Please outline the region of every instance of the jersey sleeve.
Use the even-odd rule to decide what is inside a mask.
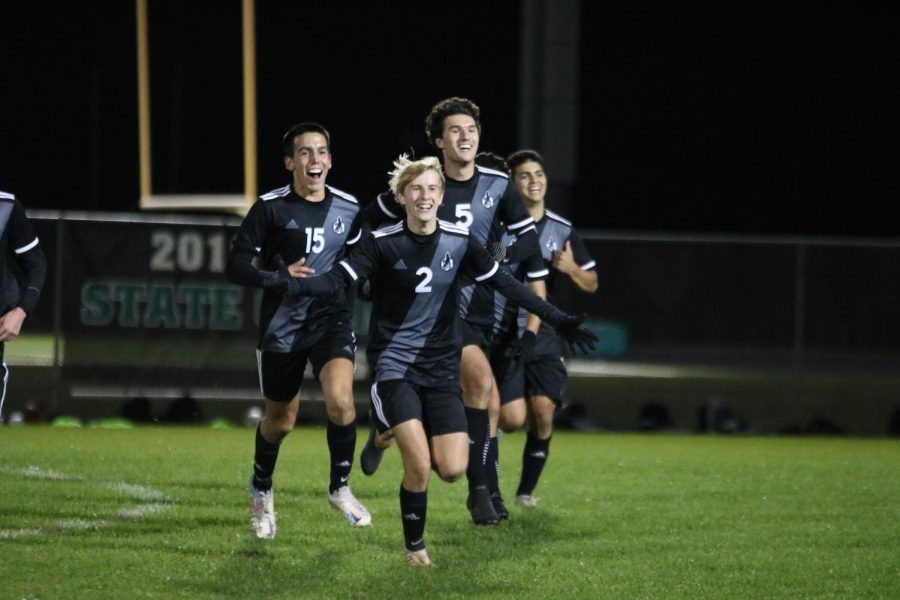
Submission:
[[[499,218],[506,226],[509,233],[518,237],[529,231],[536,231],[534,220],[530,215],[527,210],[521,196],[515,186],[510,182],[503,194],[498,209]]]
[[[463,259],[462,272],[470,278],[477,282],[481,282],[486,280],[493,276],[499,268],[498,264],[482,246],[476,242],[472,237],[467,238],[467,249]]]
[[[264,287],[267,280],[271,278],[271,273],[262,272],[254,264],[254,259],[261,254],[265,241],[269,218],[266,210],[264,201],[258,200],[250,209],[241,224],[236,237],[234,238],[225,272],[227,280],[234,284],[255,287]]]
[[[596,261],[591,257],[583,241],[575,229],[573,228],[568,239],[571,245],[574,261],[582,270],[587,271],[595,269],[596,265]]]
[[[509,262],[522,263],[528,262],[535,257],[539,260],[542,260],[540,247],[539,237],[533,223],[532,226],[524,229],[517,233],[516,242],[509,247],[507,251],[507,257]]]
[[[17,305],[29,314],[33,311],[39,299],[47,275],[47,262],[32,224],[28,218],[22,205],[16,200],[13,207],[8,226],[10,246],[16,261],[22,272],[21,292]]]
[[[532,292],[526,285],[516,279],[505,270],[496,268],[492,273],[486,276],[481,280],[492,287],[514,304],[537,316],[552,326],[559,324],[566,315],[561,311],[551,304],[545,301]]]
[[[355,245],[365,238],[367,234],[385,224],[400,221],[406,216],[402,205],[398,204],[391,191],[385,191],[377,196],[374,201],[370,202],[359,211],[352,225],[348,238],[347,245],[351,246]]]
[[[523,274],[526,281],[537,281],[549,279],[550,272],[545,262],[541,253],[539,250],[528,253],[524,261],[520,263],[520,267],[516,270]],[[512,246],[516,246],[519,242],[518,241]]]
[[[339,289],[367,279],[374,273],[378,263],[378,249],[373,235],[366,235],[359,244],[352,249],[348,257],[342,260],[332,269],[324,275],[296,279],[297,289],[296,295],[311,296],[326,296],[335,292]]]

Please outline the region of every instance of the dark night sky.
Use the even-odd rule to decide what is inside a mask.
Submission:
[[[856,235],[900,235],[897,211],[888,206],[898,196],[900,164],[897,80],[900,59],[899,12],[891,3],[859,4],[812,13],[723,8],[644,13],[630,3],[582,2],[581,28],[579,178],[577,186],[577,225],[600,229]],[[391,159],[410,146],[425,152],[422,122],[431,103],[450,94],[471,97],[483,107],[483,148],[505,154],[517,148],[518,2],[346,2],[257,0],[259,192],[284,184],[279,145],[282,130],[295,121],[313,119],[332,129],[335,166],[329,181],[367,201],[383,187]],[[18,193],[29,207],[121,211],[137,208],[138,182],[134,2],[1,1],[0,6],[0,71],[6,84],[0,103],[0,188]],[[242,192],[240,3],[150,1],[155,192]]]

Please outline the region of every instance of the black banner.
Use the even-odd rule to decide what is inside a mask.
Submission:
[[[62,236],[64,263],[62,267],[62,331],[65,341],[65,367],[117,366],[142,368],[155,373],[154,377],[165,379],[166,369],[203,371],[211,369],[254,368],[253,353],[256,342],[256,306],[259,294],[228,283],[223,274],[236,224],[115,221],[65,220]]]

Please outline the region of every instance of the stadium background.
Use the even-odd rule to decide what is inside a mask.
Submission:
[[[284,127],[297,120],[318,119],[333,131],[335,167],[328,181],[367,200],[382,189],[389,161],[403,150],[425,153],[422,120],[432,102],[449,95],[471,96],[483,108],[483,149],[505,154],[524,145],[544,150],[550,163],[551,207],[574,218],[601,264],[601,290],[595,299],[578,301],[613,344],[572,383],[589,423],[625,428],[639,426],[661,405],[681,428],[699,427],[698,411],[725,404],[756,430],[815,430],[884,433],[897,406],[898,349],[897,218],[889,203],[897,194],[896,95],[892,91],[900,42],[892,30],[898,11],[887,4],[807,12],[742,8],[642,10],[588,2],[337,3],[256,1],[259,190],[284,184],[279,142]],[[5,47],[0,64],[10,87],[2,98],[3,141],[0,147],[0,187],[18,193],[30,210],[135,212],[139,193],[134,6],[131,2],[3,2],[0,31]],[[235,194],[243,188],[240,3],[149,1],[154,192]],[[77,293],[61,286],[55,303],[49,286],[34,333],[59,331]],[[55,236],[68,226],[44,212],[42,239],[67,262],[81,255]],[[55,401],[71,408],[103,404],[96,399],[73,400],[68,386]],[[51,381],[17,366],[12,385]],[[81,353],[88,379],[102,377],[91,350]],[[85,264],[102,272],[113,255],[107,250]],[[100,236],[87,231],[82,239],[85,253]],[[132,250],[144,258],[153,253],[152,241]],[[177,265],[168,280],[190,278]],[[654,369],[683,368],[669,378]]]

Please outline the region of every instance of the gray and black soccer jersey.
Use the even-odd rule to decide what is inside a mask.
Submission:
[[[251,264],[258,257],[260,269],[275,270],[274,257],[279,255],[288,265],[306,256],[305,266],[315,269],[316,274],[326,274],[343,254],[352,225],[359,210],[358,202],[353,196],[326,185],[326,197],[320,202],[309,201],[296,194],[290,184],[261,196],[248,212],[232,245],[228,273],[234,283],[263,288],[263,274]],[[279,291],[266,287],[261,304],[259,350],[285,352],[309,348],[318,342],[327,324],[333,320],[350,321],[351,315],[347,292],[342,289],[325,298],[287,298]]]
[[[534,231],[534,222],[527,211],[517,190],[505,173],[477,165],[475,175],[467,181],[458,181],[448,178],[442,203],[438,210],[438,219],[468,230],[473,240],[483,246],[496,239],[492,237],[492,231],[497,223],[503,223],[507,232],[520,238],[521,245],[517,249],[523,253],[538,252],[532,235],[524,235]],[[405,218],[404,208],[396,202],[390,191],[380,195],[360,212],[360,217],[354,228],[364,233],[375,229],[386,222],[394,222]],[[474,295],[474,284],[466,282],[460,307],[461,314],[469,323],[490,326],[493,316],[493,292],[489,289]]]
[[[554,290],[565,275],[552,268],[553,252],[563,249],[567,241],[571,244],[574,261],[583,271],[595,269],[596,262],[589,254],[584,243],[570,221],[549,210],[545,210],[544,217],[536,223],[541,252],[541,262],[548,273],[547,286],[548,300],[552,302]],[[526,312],[507,302],[502,298],[498,298],[495,311],[494,332],[500,342],[509,342],[513,336],[518,337],[525,330]],[[537,355],[560,356],[563,349],[558,334],[550,327],[542,322],[535,346]],[[526,276],[527,272],[536,267],[530,266],[526,268],[519,264],[509,264],[510,268],[516,277],[520,279]],[[506,236],[503,241],[511,244],[514,240]]]
[[[521,334],[520,329],[524,330],[525,319],[527,313],[520,311],[519,307],[509,302],[507,298],[498,292],[494,292],[494,318],[492,331],[495,345],[508,344],[515,342]],[[511,262],[500,267],[505,269],[518,281],[529,282],[547,280],[550,274],[549,269],[540,253],[532,253],[526,257],[525,262]],[[516,243],[516,237],[504,232],[501,238],[501,243],[509,248]]]
[[[40,246],[38,237],[22,206],[13,194],[0,191],[0,259],[0,315],[4,314],[15,307],[21,307],[28,315],[32,312],[37,303],[46,278],[47,268],[46,260]],[[21,280],[17,279],[11,267],[10,261],[15,261],[21,270]]]
[[[557,322],[562,313],[533,294],[524,286],[503,272],[482,246],[464,229],[441,221],[433,234],[422,236],[409,231],[404,221],[373,232],[361,241],[346,260],[326,276],[299,279],[301,294],[328,294],[337,287],[375,276],[372,315],[367,353],[375,382],[402,379],[425,386],[442,387],[458,385],[461,336],[458,311],[460,278],[468,277],[496,288],[529,310],[553,322]]]

